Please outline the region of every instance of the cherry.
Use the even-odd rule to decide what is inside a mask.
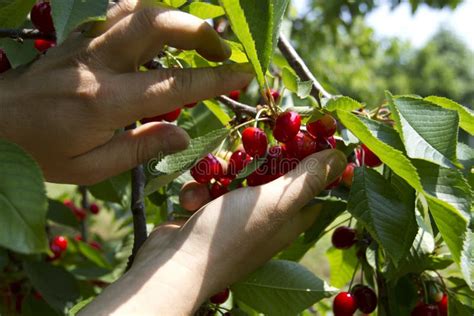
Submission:
[[[10,61],[8,59],[4,50],[0,48],[0,73],[2,73],[10,69],[11,67]]]
[[[427,304],[423,302],[422,302],[416,306],[411,312],[411,316],[439,316],[439,312],[438,307],[437,305],[429,304]]]
[[[327,138],[323,137],[318,137],[316,140],[316,152],[319,152],[328,149],[334,149],[336,146],[336,142],[333,136]]]
[[[55,46],[56,44],[56,42],[51,40],[41,39],[36,39],[34,42],[34,46],[38,51],[42,53],[49,49],[50,48]]]
[[[221,304],[225,302],[229,297],[230,292],[229,288],[227,288],[222,291],[214,295],[210,298],[210,302],[214,304]]]
[[[364,313],[368,314],[373,312],[377,306],[377,295],[372,289],[367,286],[362,285],[358,284],[352,288],[351,292],[356,301],[359,310]]]
[[[199,183],[205,184],[210,182],[212,178],[216,177],[222,173],[222,166],[216,157],[209,153],[208,155],[196,163],[196,164],[190,171],[192,177]]]
[[[243,130],[242,137],[242,142],[246,152],[251,156],[257,158],[264,156],[266,152],[268,143],[267,137],[265,133],[260,129],[256,127],[249,127]]]
[[[246,178],[247,182],[247,185],[251,187],[258,186],[267,183],[267,175],[258,169],[252,173]]]
[[[440,316],[447,316],[448,314],[448,296],[445,294],[444,293],[441,299],[437,304],[440,314]]]
[[[265,172],[270,175],[275,175],[282,172],[282,161],[284,158],[284,151],[282,147],[283,146],[276,145],[275,146],[271,146],[268,150],[266,160],[264,164]]]
[[[333,304],[333,311],[335,316],[344,316],[353,315],[355,312],[357,308],[356,302],[353,296],[348,292],[340,292],[335,298]]]
[[[152,122],[162,121],[164,120],[170,122],[176,121],[179,116],[181,112],[181,108],[180,110],[179,108],[175,110],[164,114],[152,117],[147,118],[143,118],[143,119],[139,121],[143,124],[144,124]]]
[[[275,103],[279,103],[278,102],[280,98],[280,94],[278,90],[273,89],[269,89],[267,92],[267,96],[269,100],[271,95],[271,97],[272,97]]]
[[[360,149],[356,150],[356,158],[359,163],[359,165],[364,165],[368,167],[376,167],[381,165],[382,161],[367,147],[363,144],[362,144]]]
[[[237,174],[244,169],[246,165],[247,165],[251,162],[252,158],[245,152],[241,150],[236,150],[238,151],[233,152],[229,160],[228,173],[228,174],[235,175]]]
[[[209,191],[210,191],[210,195],[212,199],[215,199],[229,192],[229,189],[221,183],[216,182],[212,184]]]
[[[55,236],[50,243],[50,248],[52,252],[56,255],[58,255],[65,251],[67,249],[68,243],[67,239],[63,236],[59,235],[61,236]]]
[[[325,189],[326,190],[331,190],[337,188],[340,184],[342,180],[342,177],[339,177],[331,183],[326,186]]]
[[[87,215],[86,211],[82,209],[77,207],[71,200],[67,199],[63,201],[63,204],[71,210],[79,222],[85,219]]]
[[[337,123],[335,119],[330,115],[329,114],[325,114],[324,116],[317,120],[313,122],[308,123],[306,126],[307,130],[312,136],[317,137],[327,137],[325,138],[332,136],[336,131],[337,127]]]
[[[280,114],[276,120],[275,127],[273,130],[273,136],[279,141],[284,143],[289,141],[294,138],[300,129],[301,123],[301,117],[298,113],[290,111],[291,112],[285,112]]]
[[[100,207],[95,203],[91,203],[89,207],[90,212],[93,214],[98,214],[100,210]]]
[[[83,241],[83,237],[80,235],[76,235],[74,238],[74,240],[79,241],[77,242],[82,241]]]
[[[229,98],[233,99],[235,101],[239,101],[240,97],[240,92],[241,94],[240,90],[234,90],[229,93]]]
[[[192,108],[196,106],[197,104],[197,102],[192,102],[194,103],[190,103],[183,106],[187,108]]]
[[[96,241],[90,241],[89,244],[91,247],[97,250],[102,250],[102,245]]]
[[[335,248],[340,249],[345,249],[349,248],[355,244],[356,240],[356,230],[346,226],[341,226],[336,229],[333,233],[332,238],[332,243]]]
[[[302,132],[298,132],[294,138],[288,142],[285,143],[287,153],[290,157],[294,157],[300,160],[302,160],[308,156],[316,152],[316,140],[307,134]]]
[[[34,26],[40,31],[46,33],[52,33],[55,31],[53,22],[51,14],[51,7],[49,2],[41,2],[34,5],[31,11],[31,20]]]
[[[342,175],[342,181],[344,185],[350,188],[352,184],[354,173],[354,169],[356,166],[356,164],[352,162],[347,164],[345,169]]]

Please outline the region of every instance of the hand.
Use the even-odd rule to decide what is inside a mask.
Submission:
[[[171,124],[159,123],[149,123],[131,131],[116,133],[117,130],[142,118],[164,114],[189,103],[214,97],[245,86],[253,78],[248,66],[228,65],[214,68],[188,69],[166,69],[143,72],[137,72],[138,67],[158,54],[166,44],[181,49],[195,49],[204,57],[213,61],[223,61],[231,55],[229,47],[206,22],[188,14],[164,8],[146,7],[146,1],[124,0],[109,9],[107,21],[94,29],[94,38],[87,38],[76,32],[63,44],[50,50],[27,68],[8,71],[0,77],[0,137],[15,142],[25,149],[36,159],[48,181],[84,184],[92,184],[127,170],[161,153],[168,154],[187,148],[188,136],[183,130]]]
[[[311,208],[303,208],[307,203],[343,172],[347,163],[344,154],[335,150],[327,150],[308,157],[294,170],[274,181],[259,187],[248,187],[237,189],[209,203],[199,210],[182,226],[176,223],[161,226],[152,233],[140,250],[130,271],[104,291],[101,295],[84,310],[82,315],[190,315],[210,296],[239,280],[263,264],[290,243],[315,222],[320,211],[319,207]],[[207,202],[204,186],[193,183],[184,186],[181,196],[186,205],[201,205]]]

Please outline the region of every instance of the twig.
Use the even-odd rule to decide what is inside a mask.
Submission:
[[[126,271],[130,268],[139,249],[143,244],[147,237],[146,220],[144,200],[145,175],[143,165],[139,165],[132,169],[132,175],[131,184],[132,188],[131,197],[131,209],[133,218],[134,236],[134,241],[132,251],[132,253],[128,259]],[[134,123],[126,128],[127,130],[134,129],[137,125]]]
[[[88,198],[87,189],[85,186],[79,186],[79,191],[81,195],[81,207],[84,212],[88,212],[88,210],[90,206]],[[88,238],[88,234],[87,229],[86,220],[84,217],[84,219],[80,221],[80,224],[81,236],[84,242],[87,242]]]
[[[216,99],[232,109],[236,114],[239,113],[247,114],[253,116],[257,115],[257,110],[256,108],[236,101],[226,96],[223,95],[216,98]]]
[[[43,33],[36,29],[4,29],[0,28],[0,38],[10,38],[19,40],[28,39],[42,39],[55,40],[56,38],[54,34],[55,33]]]
[[[330,98],[333,96],[325,90],[312,73],[299,55],[289,41],[282,33],[280,36],[278,42],[278,47],[281,52],[290,65],[300,78],[304,81],[312,81],[312,87],[311,94],[321,105],[320,98],[320,94],[326,98]]]

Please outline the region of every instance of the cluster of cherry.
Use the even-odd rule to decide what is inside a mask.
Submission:
[[[57,235],[52,238],[50,242],[50,248],[52,255],[48,257],[48,261],[53,261],[59,259],[62,255],[67,249],[68,245],[68,240],[65,236],[61,235]],[[76,206],[73,201],[67,199],[62,203],[70,209],[76,218],[79,222],[84,221],[87,215],[87,211],[83,209]],[[92,214],[96,215],[100,212],[100,207],[95,203],[91,203],[88,210]],[[98,250],[101,250],[102,248],[101,244],[93,240],[88,242],[89,246]],[[83,242],[84,240],[81,235],[78,235],[73,238],[78,242]]]
[[[44,2],[40,2],[34,5],[30,13],[30,18],[33,25],[42,33],[50,35],[55,33],[55,30],[51,13],[51,7],[49,2],[45,1]],[[56,41],[48,39],[43,39],[35,39],[34,43],[34,47],[41,53],[56,45]]]

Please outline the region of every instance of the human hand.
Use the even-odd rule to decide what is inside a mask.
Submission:
[[[238,189],[210,202],[198,211],[182,226],[174,223],[158,227],[149,237],[138,253],[130,271],[104,292],[84,310],[84,315],[116,314],[121,315],[190,315],[210,296],[241,279],[270,259],[315,222],[320,211],[319,207],[303,208],[307,203],[330,183],[342,174],[347,162],[345,156],[341,152],[334,150],[325,150],[303,160],[296,169],[270,183],[257,187],[247,187]],[[188,206],[202,205],[208,202],[207,188],[195,183],[184,185],[180,200]]]
[[[168,9],[146,6],[147,1],[127,0],[118,3],[109,10],[106,22],[94,28],[94,38],[87,38],[76,32],[60,46],[53,48],[27,68],[8,71],[0,76],[0,137],[15,142],[25,149],[36,159],[48,181],[82,184],[92,184],[129,169],[161,153],[168,154],[184,149],[188,143],[188,135],[181,129],[171,124],[159,123],[149,123],[130,131],[116,133],[116,130],[145,117],[151,117],[169,112],[186,104],[223,94],[246,85],[253,76],[248,66],[228,65],[214,68],[188,69],[163,69],[146,72],[137,72],[138,67],[155,56],[167,45],[181,49],[195,49],[204,57],[213,61],[222,61],[230,57],[230,49],[208,23],[188,14]]]

